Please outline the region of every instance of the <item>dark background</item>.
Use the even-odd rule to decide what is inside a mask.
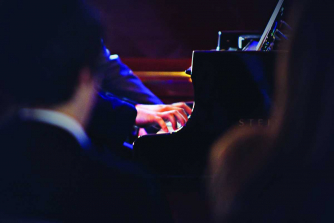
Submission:
[[[192,50],[202,50],[215,49],[217,42],[217,34],[218,30],[225,31],[238,30],[263,31],[278,1],[279,0],[204,0],[200,1],[180,0],[170,0],[166,1],[156,0],[90,0],[91,3],[99,10],[105,30],[105,43],[112,53],[117,53],[123,58],[135,57],[146,58],[191,58],[191,54]]]

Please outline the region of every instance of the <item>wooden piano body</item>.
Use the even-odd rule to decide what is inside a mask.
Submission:
[[[266,125],[268,122],[267,118],[269,113],[272,100],[272,95],[274,83],[274,74],[277,52],[237,51],[193,51],[191,78],[194,90],[194,103],[193,113],[186,126],[174,133],[155,135],[149,135],[143,136],[137,139],[134,144],[134,160],[145,165],[148,169],[161,176],[198,176],[204,173],[207,161],[207,156],[211,145],[217,138],[234,125],[256,125],[260,123]]]

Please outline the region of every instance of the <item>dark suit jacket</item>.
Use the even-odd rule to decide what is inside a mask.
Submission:
[[[163,102],[149,90],[133,72],[130,68],[121,61],[118,55],[113,55],[111,58],[109,50],[104,47],[103,53],[100,59],[100,72],[104,74],[104,77],[102,83],[102,91],[111,93],[122,100],[127,101],[133,104],[163,104]]]
[[[22,121],[17,118],[9,121],[0,128],[1,149],[0,164],[0,220],[12,216],[16,218],[50,220],[64,222],[167,222],[170,216],[164,214],[158,201],[154,196],[158,194],[156,189],[144,175],[135,167],[118,159],[110,154],[105,153],[101,155],[92,147],[83,149],[72,135],[66,131],[54,126],[34,121]]]

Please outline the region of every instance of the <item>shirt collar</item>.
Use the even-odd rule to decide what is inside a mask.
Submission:
[[[90,143],[90,141],[88,137],[83,128],[79,122],[73,118],[63,113],[62,113],[55,111],[44,109],[37,109],[23,108],[25,109],[21,109],[19,113],[20,117],[24,120],[30,120],[37,121],[56,126],[61,128],[65,130],[75,137],[76,139],[83,148],[87,147]]]

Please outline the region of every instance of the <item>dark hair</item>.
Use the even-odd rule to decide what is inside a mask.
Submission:
[[[1,87],[5,89],[7,94],[12,96],[16,99],[16,103],[32,106],[40,105],[47,106],[58,104],[67,101],[73,95],[77,82],[79,73],[82,68],[86,67],[90,68],[93,75],[97,65],[97,59],[102,50],[101,39],[101,27],[97,18],[82,0],[32,0],[28,1],[22,0],[9,0],[0,2],[0,49]]]
[[[289,56],[277,64],[279,71],[276,78],[276,95],[275,108],[271,116],[271,120],[276,121],[267,129],[234,129],[216,144],[211,155],[211,173],[215,174],[210,183],[210,187],[213,192],[213,196],[216,218],[228,222],[265,222],[310,221],[315,222],[332,221],[333,217],[328,208],[334,201],[332,193],[334,182],[332,176],[334,169],[334,80],[334,46],[332,42],[334,35],[330,30],[334,25],[332,10],[334,2],[329,0],[304,0],[295,2],[294,11],[299,16],[293,15],[297,19],[294,23],[294,35],[290,44]]]

